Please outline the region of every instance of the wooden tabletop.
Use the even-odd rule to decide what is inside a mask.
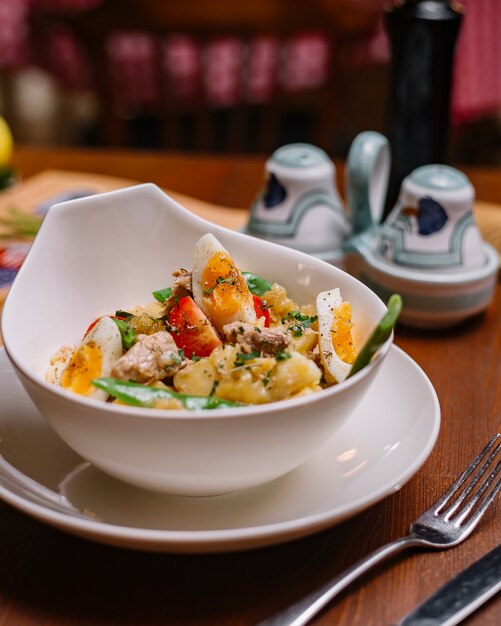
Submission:
[[[336,527],[290,543],[238,553],[203,555],[151,554],[104,546],[51,529],[5,504],[0,504],[0,626],[67,626],[104,625],[149,626],[209,624],[251,626],[304,595],[370,551],[406,533],[411,521],[434,501],[438,495],[501,426],[501,292],[499,288],[490,310],[454,329],[428,332],[398,328],[395,341],[424,369],[438,393],[443,419],[437,443],[427,462],[408,483],[391,496]],[[264,159],[204,157],[169,154],[102,152],[18,148],[13,162],[24,179],[48,169],[99,173],[154,183],[210,203],[246,208],[262,182]],[[491,508],[472,537],[451,551],[410,553],[398,556],[348,589],[319,616],[315,623],[345,626],[388,626],[396,621],[448,579],[501,542],[500,502]],[[482,200],[501,204],[501,170],[466,170]],[[491,626],[500,624],[501,598],[495,598],[464,623]]]
[[[145,182],[153,182],[159,185],[196,198],[224,206],[247,208],[261,185],[263,178],[265,158],[241,156],[235,157],[175,153],[105,150],[68,150],[64,148],[41,148],[19,147],[14,155],[13,164],[24,179],[43,171],[53,169],[105,174]],[[501,169],[469,167],[462,169],[469,177],[475,187],[477,199],[501,204]],[[343,164],[336,161],[339,190],[343,193]]]

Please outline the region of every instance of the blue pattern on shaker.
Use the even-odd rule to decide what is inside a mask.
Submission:
[[[267,210],[275,207],[282,203],[285,199],[287,195],[286,189],[280,182],[273,172],[270,176],[265,193],[263,199],[264,206]]]
[[[417,219],[420,235],[430,235],[441,230],[447,221],[448,217],[446,212],[443,207],[439,203],[429,196],[425,196],[419,200]]]

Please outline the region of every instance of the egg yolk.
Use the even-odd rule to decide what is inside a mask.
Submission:
[[[354,348],[351,328],[352,330],[351,313],[352,315],[351,306],[346,302],[344,302],[334,310],[334,319],[331,331],[332,344],[337,355],[341,360],[349,364],[353,363],[356,356]]]
[[[90,341],[81,345],[74,353],[61,377],[61,386],[80,395],[89,395],[95,388],[91,385],[91,381],[101,375],[103,358],[101,350],[98,344],[94,341]]]
[[[202,292],[206,305],[214,314],[233,315],[244,306],[253,306],[251,296],[245,280],[229,255],[221,251],[212,256],[204,269],[202,276]]]

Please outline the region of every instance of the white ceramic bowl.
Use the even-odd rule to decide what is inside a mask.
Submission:
[[[300,303],[313,303],[318,292],[340,286],[342,296],[353,305],[354,341],[359,347],[387,307],[367,286],[337,268],[305,254],[216,226],[188,212],[154,185],[148,184],[55,205],[50,209],[7,298],[2,315],[2,330],[6,351],[31,399],[62,439],[80,455],[104,471],[131,484],[153,490],[189,495],[207,495],[232,491],[264,483],[282,475],[302,464],[333,437],[338,427],[347,419],[368,389],[390,348],[390,338],[370,365],[344,383],[310,395],[271,404],[230,409],[195,412],[147,409],[104,403],[76,395],[44,381],[50,356],[63,344],[77,344],[86,325],[97,315],[151,301],[153,291],[170,285],[172,271],[180,266],[190,268],[194,244],[205,232],[212,232],[225,246],[241,268],[285,285],[290,295]]]

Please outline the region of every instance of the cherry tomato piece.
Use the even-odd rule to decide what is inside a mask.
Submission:
[[[169,314],[169,323],[172,328],[172,336],[178,349],[183,349],[186,357],[189,358],[193,355],[201,357],[209,356],[212,351],[222,343],[217,333],[209,320],[190,296],[185,296],[178,301],[171,310]]]
[[[253,299],[254,307],[256,314],[257,318],[265,317],[265,321],[264,323],[265,327],[270,327],[270,314],[268,309],[264,307],[262,300],[257,296],[253,294]]]

